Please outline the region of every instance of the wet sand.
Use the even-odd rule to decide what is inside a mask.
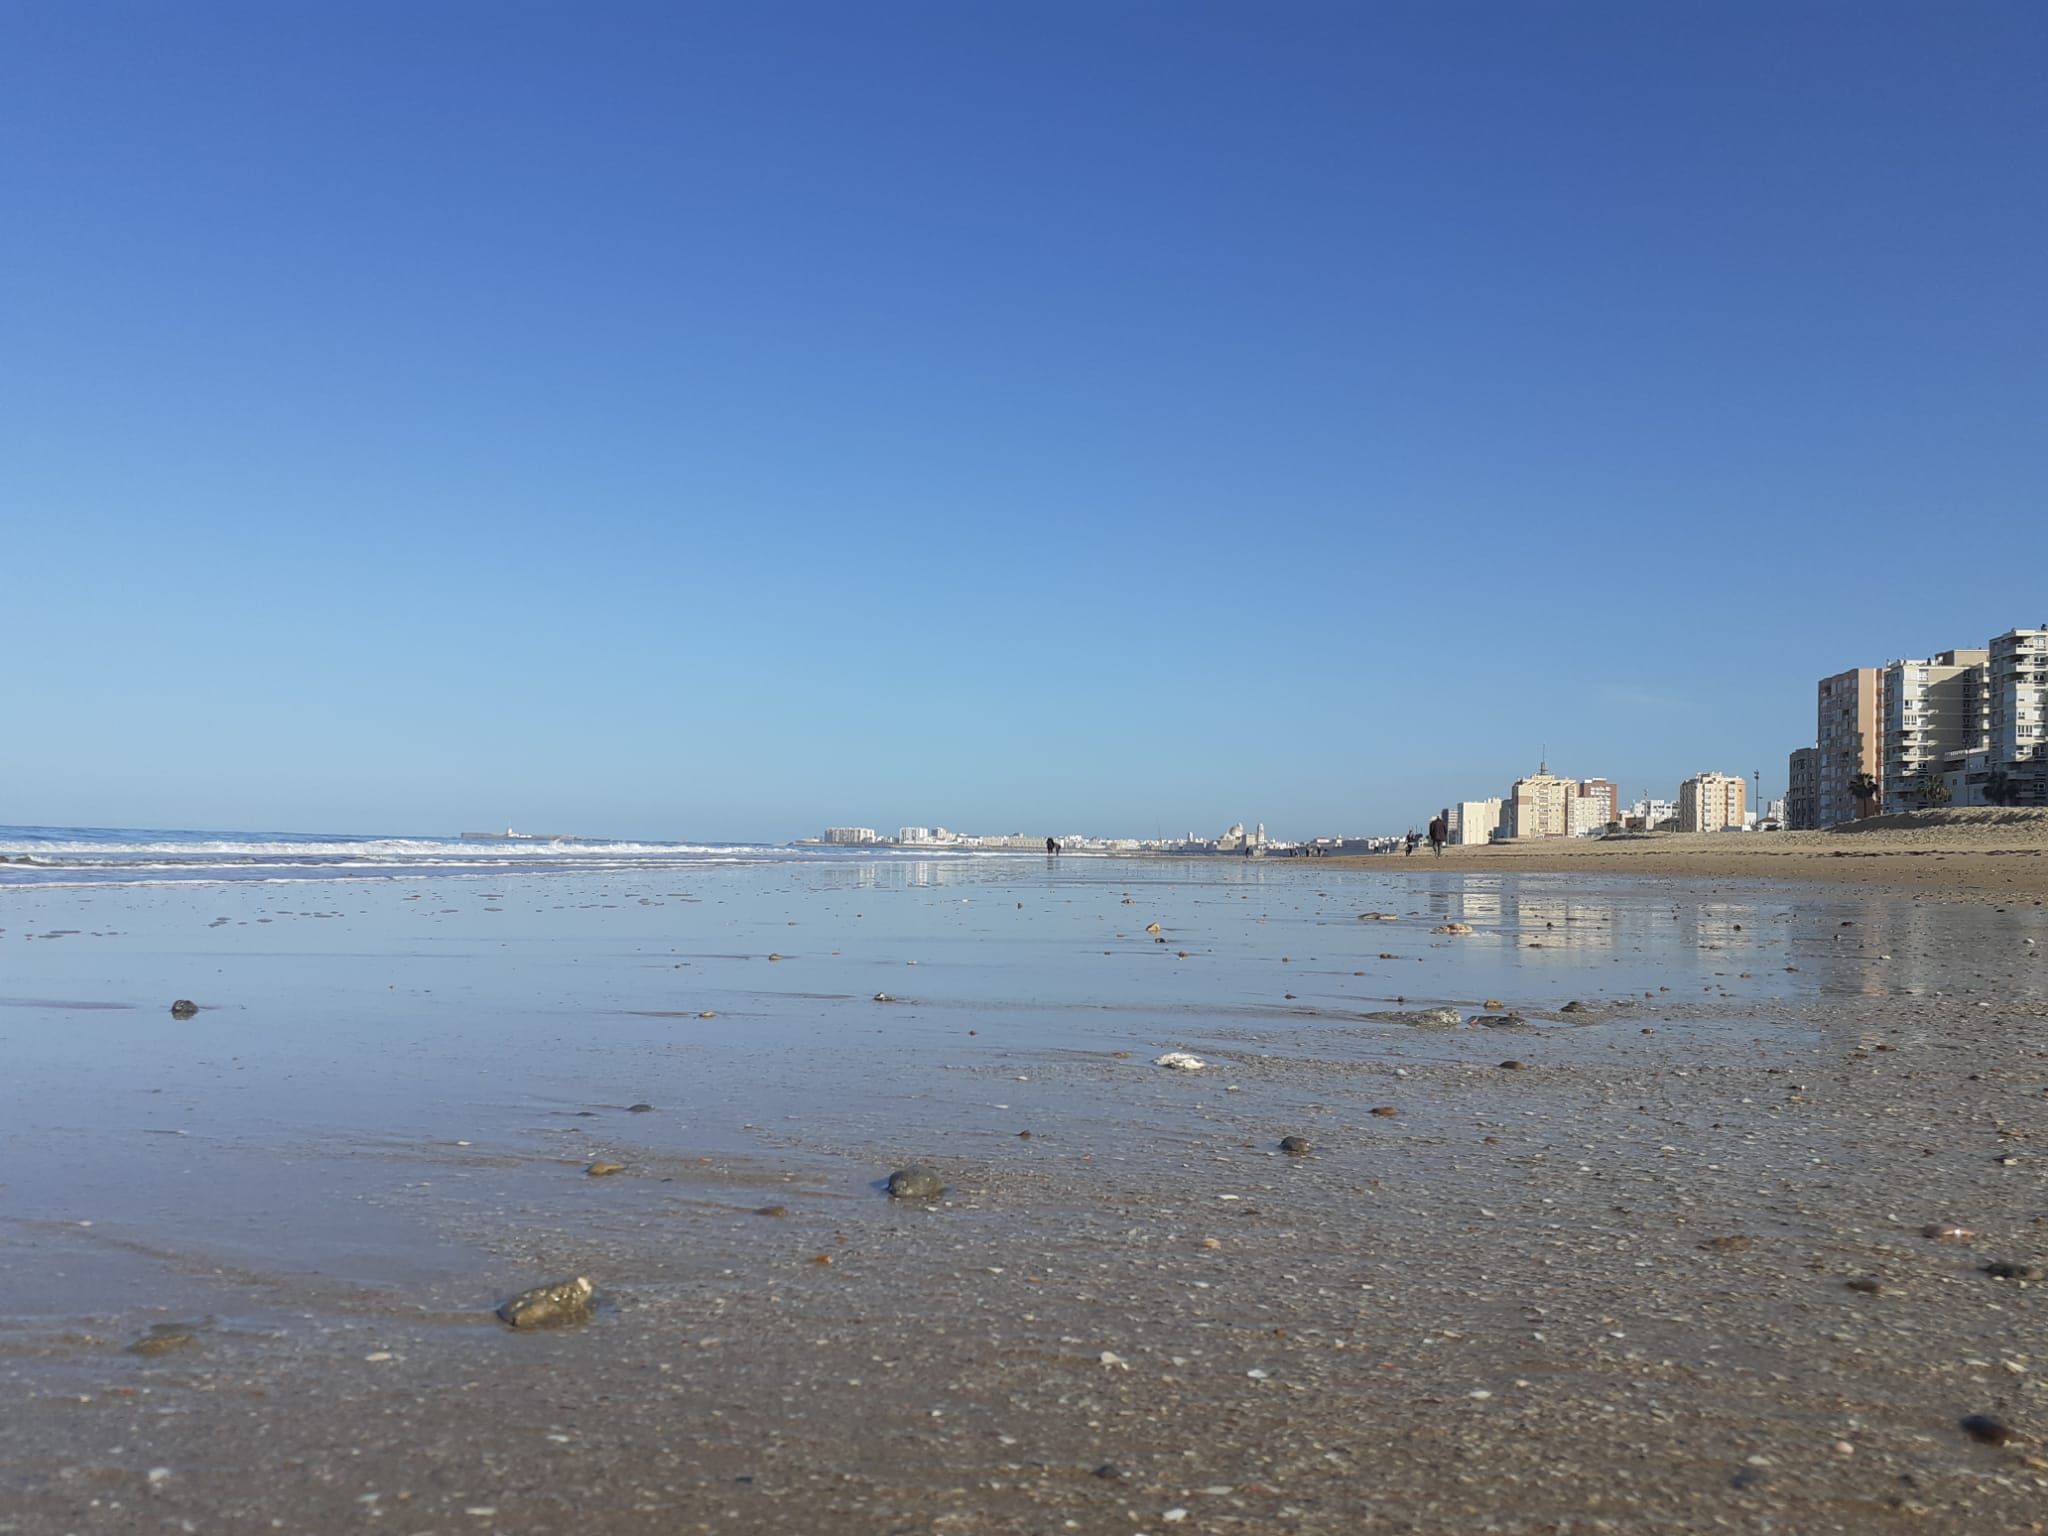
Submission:
[[[45,893],[1,911],[4,1185],[0,1185],[0,1531],[734,1532],[2024,1530],[2048,1528],[2048,1286],[1985,1275],[1987,1261],[2048,1261],[2048,908],[1923,901],[1890,890],[1424,867],[1425,854],[1390,869],[1008,864],[843,886],[773,868],[724,871],[666,890],[545,876],[508,888]],[[598,1316],[557,1333],[513,1334],[490,1311],[523,1287],[583,1273],[597,1284]],[[888,1202],[878,1183],[910,1160],[938,1166],[950,1189],[931,1209]],[[1516,1027],[1412,1028],[1397,1016],[1430,1006],[1498,1016]],[[2007,1444],[1976,1442],[1959,1426],[1972,1413],[2009,1423]],[[1205,1057],[1200,1074],[1152,1067],[1171,1048]],[[188,1024],[163,1011],[175,995],[203,1004]]]

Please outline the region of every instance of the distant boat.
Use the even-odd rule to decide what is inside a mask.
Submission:
[[[460,834],[462,840],[497,841],[573,842],[585,840],[579,836],[564,834],[539,834],[516,831],[509,827],[503,832],[464,832]]]

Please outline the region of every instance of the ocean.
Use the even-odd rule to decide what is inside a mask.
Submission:
[[[813,867],[1016,859],[1017,853],[872,847],[827,847],[737,843],[588,840],[499,842],[448,837],[0,825],[0,886],[118,886],[221,882],[318,882],[485,878],[541,875],[654,873],[735,864],[785,863]]]

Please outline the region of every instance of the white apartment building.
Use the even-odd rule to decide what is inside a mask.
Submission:
[[[1882,723],[1882,759],[1883,809],[1890,814],[1922,807],[1921,784],[1926,775],[1940,776],[1950,763],[1984,747],[1989,722],[1988,649],[1956,649],[1925,659],[1896,660],[1880,670],[1879,694]]]
[[[1458,802],[1449,807],[1449,841],[1454,845],[1486,844],[1502,823],[1504,801],[1499,796],[1487,799]]]
[[[921,827],[905,827],[898,830],[896,840],[899,844],[928,844],[934,841],[931,828]]]
[[[1680,832],[1718,831],[1746,826],[1746,781],[1742,778],[1708,771],[1686,781],[1680,787],[1678,820]]]
[[[2003,774],[2017,805],[2048,806],[2048,626],[2036,629],[2014,629],[1991,640],[1989,648],[1988,752],[1990,763],[1987,774]]]
[[[878,835],[874,829],[859,827],[830,827],[824,830],[822,841],[828,844],[871,844],[879,841]]]

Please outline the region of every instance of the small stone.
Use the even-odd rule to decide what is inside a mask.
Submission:
[[[1486,999],[1482,1006],[1486,1009],[1493,1011],[1506,1011],[1506,1004],[1498,999]]]
[[[1997,1417],[1991,1415],[1973,1414],[1960,1419],[1960,1426],[1967,1435],[1981,1443],[1999,1446],[2007,1444],[2012,1438],[2011,1428]]]
[[[1375,1117],[1388,1118],[1396,1117],[1399,1112],[1395,1106],[1379,1106],[1371,1109],[1370,1113]]]
[[[194,1017],[199,1010],[198,1005],[191,1000],[182,998],[174,1001],[170,1008],[170,1013],[174,1018],[187,1019]]]
[[[1283,1153],[1292,1156],[1304,1155],[1313,1150],[1313,1144],[1306,1138],[1299,1135],[1289,1135],[1282,1138],[1279,1145]]]
[[[655,1112],[655,1106],[649,1103],[637,1103],[628,1107],[628,1113],[640,1114]]]
[[[716,1016],[715,1012],[711,1010],[704,1010],[697,1015],[701,1019],[710,1019]]]
[[[892,1198],[910,1200],[936,1200],[942,1196],[946,1186],[942,1175],[934,1169],[924,1165],[912,1165],[892,1173],[887,1182],[887,1193]]]
[[[1558,1010],[1562,1013],[1576,1013],[1585,1011],[1585,1005],[1577,1000],[1569,1000]]]
[[[1515,1071],[1526,1070],[1525,1064],[1518,1059],[1507,1059],[1498,1064],[1501,1069]]]
[[[873,1001],[884,1003],[892,1002],[894,1000],[888,993],[879,991],[873,996]]]
[[[2038,1282],[2048,1278],[2048,1270],[2037,1264],[2003,1260],[1997,1260],[1986,1264],[1983,1271],[1994,1278],[2033,1282]]]
[[[1459,1009],[1450,1007],[1368,1014],[1367,1017],[1377,1022],[1393,1023],[1420,1029],[1453,1029],[1462,1027],[1465,1018]]]
[[[1475,1014],[1469,1022],[1472,1026],[1492,1029],[1515,1030],[1528,1029],[1532,1027],[1527,1019],[1517,1013],[1505,1014]]]
[[[1467,936],[1474,933],[1473,927],[1469,924],[1461,922],[1453,922],[1436,926],[1430,930],[1433,935]]]
[[[592,1282],[584,1276],[567,1281],[553,1283],[525,1291],[497,1308],[497,1316],[514,1329],[529,1330],[569,1325],[588,1321],[591,1315]]]
[[[1931,1240],[1960,1243],[1967,1242],[1975,1236],[1974,1232],[1958,1225],[1947,1223],[1931,1223],[1921,1228],[1921,1236]]]
[[[1125,1475],[1122,1469],[1113,1463],[1104,1463],[1094,1469],[1092,1475],[1105,1480],[1121,1480]]]
[[[786,1217],[788,1213],[786,1207],[779,1205],[770,1205],[758,1208],[753,1212],[758,1216],[776,1218]]]
[[[1169,1052],[1154,1060],[1154,1065],[1174,1070],[1187,1071],[1196,1071],[1203,1070],[1206,1064],[1202,1059],[1188,1052]]]
[[[586,1169],[586,1174],[590,1177],[603,1177],[613,1175],[625,1171],[626,1165],[618,1162],[600,1161],[591,1163]]]
[[[1155,922],[1148,924],[1145,931],[1151,934],[1158,934],[1162,931],[1160,923]]]
[[[1848,1289],[1864,1294],[1879,1295],[1887,1293],[1884,1286],[1878,1279],[1870,1277],[1855,1277],[1844,1282]]]
[[[181,1328],[165,1327],[153,1330],[150,1334],[128,1346],[125,1352],[145,1357],[155,1357],[195,1346],[198,1341],[194,1334]]]

